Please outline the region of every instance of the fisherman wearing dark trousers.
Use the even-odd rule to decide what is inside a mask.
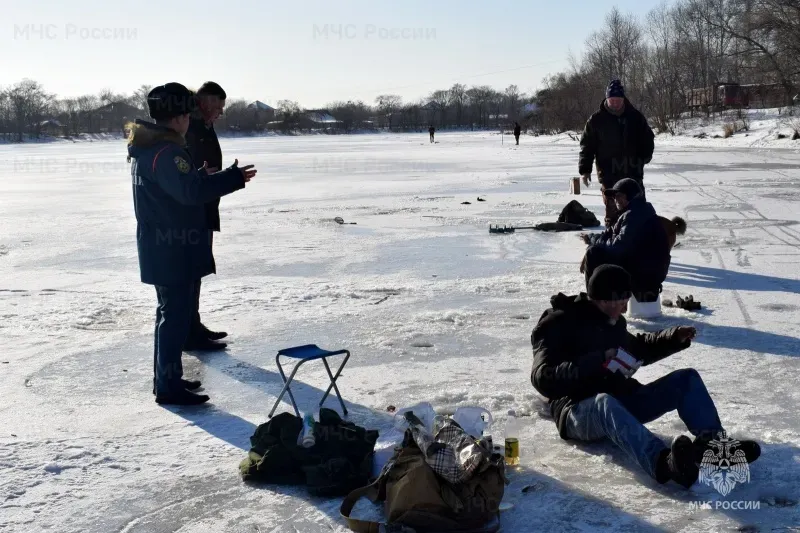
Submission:
[[[222,168],[222,152],[213,123],[222,115],[227,94],[218,83],[209,81],[203,84],[197,92],[197,108],[192,114],[186,137],[188,151],[196,164],[207,165],[206,172],[212,174]],[[194,297],[195,307],[190,332],[183,350],[189,351],[210,351],[224,349],[228,344],[217,341],[228,336],[226,331],[212,331],[201,322],[199,310],[200,302],[201,280],[197,279]],[[205,209],[210,229],[210,244],[213,248],[213,232],[219,232],[221,228],[219,211],[220,199],[216,198],[206,203]]]
[[[516,145],[519,145],[519,140],[521,132],[521,127],[519,123],[515,121],[515,126],[513,131],[516,142]]]
[[[430,125],[428,132],[429,131],[430,142],[433,143],[434,143],[434,137],[435,129],[433,125]]]

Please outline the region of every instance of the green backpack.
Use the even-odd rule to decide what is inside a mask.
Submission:
[[[370,485],[353,491],[343,501],[340,512],[351,530],[357,533],[376,533],[380,531],[381,524],[349,517],[360,497],[366,497],[375,503],[384,501],[384,511],[390,530],[401,530],[404,525],[418,533],[433,532],[495,533],[499,528],[499,507],[507,482],[503,455],[495,453],[489,454],[471,477],[462,483],[451,484],[437,474],[426,461],[425,457],[408,430],[405,435],[404,442],[387,464],[376,481]]]

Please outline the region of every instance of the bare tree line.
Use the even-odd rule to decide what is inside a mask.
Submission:
[[[674,132],[675,124],[686,110],[692,89],[712,87],[725,83],[754,84],[771,87],[757,89],[756,97],[766,90],[779,95],[780,106],[791,106],[800,85],[800,0],[679,0],[656,8],[641,21],[614,8],[606,17],[604,27],[586,39],[584,54],[580,60],[572,59],[568,70],[549,77],[535,99],[542,107],[541,124],[544,129],[560,131],[580,128],[590,114],[599,108],[605,86],[612,77],[623,80],[628,98],[647,115],[658,132]],[[714,108],[708,105],[703,110],[708,113]]]
[[[457,83],[449,88],[436,90],[416,102],[404,102],[399,95],[384,94],[367,103],[357,100],[332,102],[323,110],[306,110],[293,100],[277,101],[276,114],[259,112],[242,99],[229,100],[217,129],[250,132],[272,129],[284,131],[323,129],[334,132],[350,132],[359,130],[420,131],[432,124],[439,129],[493,129],[510,127],[515,120],[537,131],[557,132],[578,129],[599,106],[609,79],[621,78],[629,99],[647,115],[658,132],[673,132],[696,88],[712,88],[727,82],[777,87],[782,99],[780,105],[790,106],[800,84],[800,0],[679,0],[671,4],[662,4],[641,20],[612,8],[600,29],[587,37],[581,58],[571,57],[568,69],[543,79],[543,88],[532,94],[523,93],[513,84],[500,91],[487,85],[470,86]],[[64,135],[122,130],[125,121],[146,117],[146,96],[151,87],[144,85],[128,96],[104,90],[95,95],[59,99],[33,80],[25,80],[7,88],[0,88],[0,135],[22,140],[24,136],[60,131]],[[329,114],[333,120],[320,120]]]
[[[505,127],[526,115],[522,105],[534,101],[536,95],[521,93],[516,84],[499,91],[487,85],[469,87],[455,83],[450,89],[433,91],[428,97],[414,102],[404,102],[400,96],[391,94],[378,95],[371,104],[358,100],[330,102],[323,110],[308,110],[291,100],[278,100],[274,113],[260,113],[244,100],[234,99],[227,102],[224,114],[217,126],[220,131],[254,132],[269,129],[288,131],[321,128],[335,132],[348,132],[367,129],[398,131],[421,130],[432,124],[439,128],[481,129]],[[83,133],[121,132],[125,123],[136,118],[147,118],[146,95],[152,87],[144,85],[131,94],[116,94],[108,90],[75,98],[60,98],[48,92],[38,82],[26,79],[8,88],[0,88],[0,136],[21,141],[27,134],[35,137],[56,132],[70,137]],[[337,122],[320,124],[314,121],[313,112],[330,114]]]

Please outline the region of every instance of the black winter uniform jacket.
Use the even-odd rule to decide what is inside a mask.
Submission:
[[[174,130],[138,119],[130,132],[128,152],[131,163],[132,188],[137,228],[136,235],[141,279],[142,283],[163,286],[191,283],[216,271],[211,244],[211,231],[205,209],[207,203],[245,187],[244,175],[240,169],[231,167],[210,175],[199,169],[184,147],[184,137]]]
[[[601,393],[607,393],[618,398],[632,393],[642,386],[638,381],[610,371],[605,368],[605,351],[611,348],[622,348],[647,365],[651,364],[689,347],[691,341],[679,342],[675,335],[675,327],[655,333],[633,335],[627,331],[627,325],[624,317],[620,317],[615,324],[611,324],[609,317],[595,306],[584,292],[577,296],[568,296],[560,293],[551,298],[552,308],[544,312],[532,333],[533,365],[531,378],[534,388],[549,400],[551,411],[558,428],[560,436],[565,439],[565,421],[570,408],[580,401]]]

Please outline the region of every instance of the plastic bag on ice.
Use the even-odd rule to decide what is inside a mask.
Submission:
[[[429,432],[433,433],[433,425],[436,413],[432,405],[427,402],[422,402],[412,406],[397,411],[394,418],[395,422],[395,428],[402,432],[411,427],[405,417],[405,412],[413,412],[416,417],[422,422],[425,429]]]
[[[475,438],[481,438],[485,429],[493,423],[493,419],[491,414],[487,409],[476,406],[466,406],[457,408],[452,418],[460,427],[471,436]]]
[[[425,428],[432,433],[433,427],[433,422],[436,414],[432,405],[427,402],[421,402],[410,407],[399,409],[395,414],[393,423],[394,427],[386,431],[381,431],[379,439],[376,443],[374,451],[373,470],[373,476],[377,478],[384,466],[394,454],[395,448],[402,445],[403,440],[406,429],[410,429],[410,425],[405,417],[405,413],[411,412],[424,423]]]

